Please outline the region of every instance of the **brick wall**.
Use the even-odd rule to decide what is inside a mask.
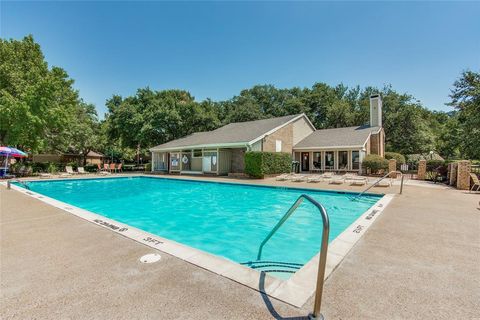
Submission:
[[[471,165],[470,161],[467,160],[463,160],[458,162],[457,173],[457,189],[464,190],[469,190],[470,188],[470,175]]]
[[[380,154],[379,145],[379,134],[372,134],[370,137],[370,153],[373,154]]]
[[[244,171],[244,163],[245,149],[243,148],[239,148],[237,149],[231,149],[231,172],[236,173],[243,173]]]
[[[420,180],[425,180],[426,170],[426,160],[420,160],[418,164],[418,170],[417,179]]]
[[[276,152],[276,140],[282,140],[282,148],[281,152],[292,153],[293,143],[293,123],[288,125],[281,128],[270,135],[266,137],[263,143],[263,152]]]

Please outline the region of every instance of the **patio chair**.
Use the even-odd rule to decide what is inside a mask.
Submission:
[[[102,171],[107,171],[108,173],[109,169],[109,165],[106,163],[104,163],[103,168],[104,166],[104,170]]]
[[[362,186],[367,184],[368,182],[368,178],[364,177],[357,177],[352,179],[351,180],[350,185],[353,186]]]
[[[323,179],[321,180],[328,180],[332,179],[334,175],[333,172],[327,172],[323,173],[320,177]]]
[[[116,172],[116,168],[115,163],[111,163],[109,167],[110,172]]]
[[[470,192],[473,191],[480,191],[480,182],[476,174],[472,173],[470,173],[470,177],[473,182],[473,184],[470,190]],[[475,190],[473,189],[476,188]]]
[[[329,184],[343,184],[345,181],[344,177],[340,176],[334,176],[334,178],[333,176],[329,182]]]
[[[301,182],[306,180],[306,176],[302,175],[293,175],[293,178],[292,176],[291,181],[296,182]]]
[[[75,172],[72,167],[73,166],[67,166],[65,167],[66,173],[67,173],[71,175],[76,174],[79,172]]]
[[[380,181],[374,186],[379,187],[388,187],[392,186],[392,180],[391,178],[387,180],[385,179]]]
[[[54,176],[50,173],[39,173],[39,178],[44,179],[54,178],[52,177]]]
[[[291,174],[282,174],[276,177],[276,181],[285,181],[290,179],[293,175]]]
[[[78,167],[78,169],[77,169],[79,174],[87,174],[89,173],[85,171],[84,168],[85,167]]]
[[[307,178],[307,182],[312,183],[317,183],[321,181],[322,181],[322,177],[319,175],[313,175]]]
[[[124,165],[121,163],[119,164],[118,165],[116,169],[118,172],[123,172],[122,166]]]

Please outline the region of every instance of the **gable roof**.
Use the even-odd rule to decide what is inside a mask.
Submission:
[[[150,149],[151,151],[170,150],[181,148],[208,147],[229,146],[237,146],[251,144],[256,141],[288,124],[302,117],[307,117],[303,114],[292,115],[274,118],[251,121],[232,123],[219,128],[212,131],[195,133],[188,136],[159,145]]]
[[[367,141],[371,133],[378,133],[381,129],[381,127],[371,127],[367,125],[365,126],[359,126],[339,128],[325,129],[317,130],[299,142],[294,147],[294,149],[324,148],[341,147],[363,147]]]

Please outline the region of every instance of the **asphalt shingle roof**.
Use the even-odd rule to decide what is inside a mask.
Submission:
[[[302,140],[294,146],[294,149],[309,148],[317,148],[349,146],[356,147],[362,147],[371,133],[376,133],[381,129],[380,127],[360,126],[356,126],[354,127],[349,127],[317,130]]]
[[[218,144],[246,143],[260,137],[273,129],[282,125],[295,118],[300,116],[299,114],[260,120],[243,122],[231,123],[212,131],[195,133],[188,136],[165,143],[152,148],[152,150],[167,149],[195,146]]]

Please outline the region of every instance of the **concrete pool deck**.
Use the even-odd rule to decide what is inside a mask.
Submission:
[[[311,310],[312,300],[299,309],[264,296],[252,289],[166,254],[162,254],[162,261],[151,264],[141,264],[138,260],[140,256],[155,250],[114,233],[27,196],[0,186],[1,198],[0,240],[1,294],[0,319],[48,319],[60,318],[117,319],[177,318],[226,319],[261,319],[303,317]],[[406,184],[403,196],[396,196],[326,282],[322,309],[327,319],[373,319],[434,318],[473,319],[479,315],[480,285],[480,212],[477,208],[480,196],[439,186]],[[285,183],[267,179],[256,183],[328,189],[351,189],[346,186],[332,186],[325,184]],[[398,185],[390,189],[376,188],[377,192],[398,192]],[[244,183],[253,181],[227,179]],[[353,187],[356,192],[364,188]]]

